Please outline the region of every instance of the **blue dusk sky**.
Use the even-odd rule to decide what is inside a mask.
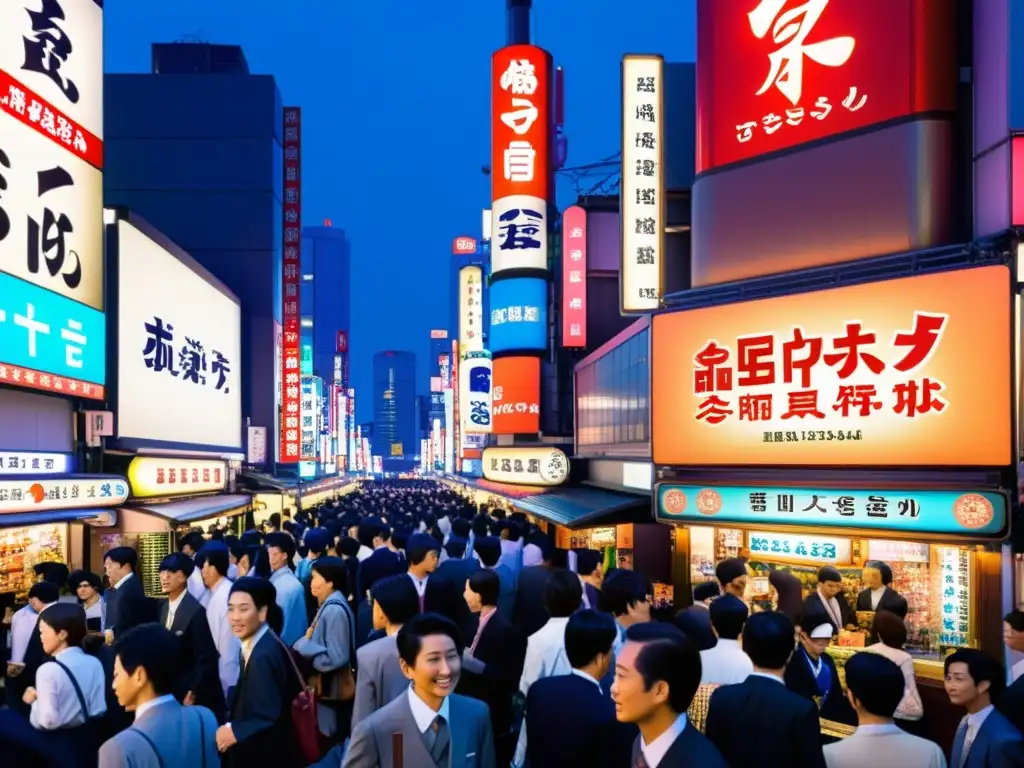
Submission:
[[[105,5],[105,66],[108,73],[149,72],[151,43],[191,39],[243,46],[252,73],[274,75],[285,103],[303,107],[303,219],[309,225],[328,219],[348,233],[352,246],[351,371],[361,420],[370,419],[371,355],[384,348],[415,351],[420,393],[428,391],[427,364],[430,328],[448,327],[451,297],[449,265],[452,238],[463,233],[479,237],[480,211],[489,205],[491,184],[480,168],[489,164],[490,59],[493,52],[505,44],[505,0],[373,0],[294,0],[284,3],[267,0],[109,0]],[[639,4],[618,0],[533,0],[532,42],[548,50],[566,73],[565,123],[569,144],[568,168],[605,160],[619,150],[619,66],[624,53],[661,53],[669,62],[695,60],[695,0],[649,0]],[[557,188],[560,208],[573,204],[578,186],[563,173]],[[584,192],[598,182],[604,174],[581,181]]]

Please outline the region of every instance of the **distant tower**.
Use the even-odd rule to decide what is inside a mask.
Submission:
[[[530,44],[530,14],[533,0],[507,0],[507,45]]]

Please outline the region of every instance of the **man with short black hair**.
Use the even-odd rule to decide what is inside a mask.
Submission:
[[[31,586],[28,593],[28,605],[16,612],[12,620],[10,633],[11,645],[11,655],[7,667],[6,689],[8,706],[28,718],[30,707],[21,700],[25,690],[34,686],[38,668],[49,659],[42,646],[38,621],[45,610],[59,601],[60,593],[57,584],[43,580]]]
[[[618,633],[614,646],[615,653],[622,647],[626,630],[631,626],[651,621],[651,607],[653,587],[648,579],[636,571],[622,569],[614,571],[604,579],[600,596],[600,610],[610,613],[616,621]]]
[[[99,751],[99,768],[122,768],[130,765],[139,768],[160,768],[164,766],[216,766],[219,762],[215,738],[217,721],[213,713],[202,706],[182,707],[173,695],[175,680],[181,665],[177,644],[170,632],[155,624],[146,624],[128,631],[115,644],[113,687],[119,704],[127,710],[134,712],[134,723],[104,743]]]
[[[959,648],[944,659],[946,693],[954,706],[964,707],[967,711],[957,730],[952,747],[950,765],[959,768],[999,768],[1024,765],[1024,738],[1019,730],[994,707],[992,702],[998,700],[1005,688],[1005,671],[1001,663],[982,651],[969,648]]]
[[[145,594],[141,580],[137,578],[134,572],[138,559],[136,551],[132,547],[122,546],[111,549],[104,554],[103,567],[111,587],[107,597],[106,629],[105,634],[109,643],[131,628],[155,620],[157,611],[153,602]]]
[[[994,703],[1001,713],[1011,721],[1018,730],[1024,731],[1024,660],[1018,660],[1013,666],[1010,673],[1010,684],[1004,692]],[[1004,617],[1004,642],[1008,650],[1019,654],[1024,651],[1024,611],[1016,610],[1011,612]]]
[[[194,561],[196,555],[205,543],[205,539],[202,533],[198,531],[190,531],[181,538],[179,542],[180,551]],[[202,604],[206,596],[207,591],[198,568],[194,568],[188,582],[188,592]]]
[[[613,658],[612,644],[616,636],[615,624],[611,616],[585,608],[571,616],[565,628],[566,655],[572,668],[571,674],[539,679],[530,688],[526,705],[527,718],[522,726],[529,731],[527,758],[530,768],[562,768],[573,765],[614,768],[630,765],[632,745],[637,733],[635,726],[618,722],[614,704],[602,691],[599,681],[607,674]]]
[[[495,768],[496,764],[490,720],[486,706],[476,700],[453,693],[461,671],[461,649],[458,629],[453,622],[437,614],[426,613],[416,616],[399,630],[396,639],[402,672],[411,682],[407,692],[356,725],[343,764],[343,768],[390,768],[394,763],[394,734],[402,733],[403,751],[408,765],[420,768]]]
[[[604,577],[603,554],[595,550],[587,549],[581,549],[576,552],[576,571],[581,581],[583,589],[582,608],[599,610],[599,599]]]
[[[752,662],[740,645],[739,638],[748,616],[748,606],[740,599],[731,594],[727,594],[715,599],[709,610],[712,627],[717,639],[715,646],[709,649],[700,651],[702,664],[701,684],[714,684],[723,685],[743,682],[753,670]]]
[[[616,659],[616,674],[612,694],[618,721],[637,724],[640,732],[633,745],[633,764],[653,768],[729,768],[720,753],[687,719],[686,713],[700,684],[701,672],[700,655],[695,646],[675,627],[668,624],[648,622],[631,626],[626,633],[626,640]]]
[[[413,533],[408,540],[406,550],[408,566],[408,576],[413,582],[419,597],[421,611],[423,608],[429,576],[437,570],[441,547],[440,543],[429,534],[419,533]]]
[[[803,610],[804,615],[817,615],[824,614],[837,632],[845,628],[856,628],[856,616],[843,594],[842,576],[838,569],[833,566],[824,566],[819,569],[817,576],[817,589],[804,599]]]
[[[283,613],[283,627],[280,638],[291,648],[305,633],[308,626],[304,587],[292,569],[292,563],[295,553],[294,539],[288,533],[274,532],[266,535],[265,539],[271,572],[270,579],[276,590],[276,600]]]
[[[209,593],[206,609],[206,615],[210,631],[218,652],[218,669],[222,690],[226,701],[230,700],[229,693],[238,680],[240,647],[238,638],[233,634],[228,618],[228,601],[232,584],[226,577],[229,561],[229,551],[226,545],[221,542],[208,542],[197,555],[196,562]]]
[[[946,768],[945,757],[937,744],[905,732],[896,725],[893,716],[903,696],[906,682],[902,672],[897,665],[885,657],[869,653],[856,653],[845,664],[847,696],[858,717],[858,726],[854,734],[838,742],[823,747],[827,768],[862,768],[875,762],[884,755],[887,764],[920,768]]]
[[[747,768],[754,765],[809,768],[824,768],[818,712],[813,701],[787,689],[782,677],[794,649],[794,625],[783,613],[765,612],[751,615],[745,623],[742,634],[743,651],[752,659],[753,671],[742,683],[720,687],[713,692],[709,704],[705,733],[732,768]]]

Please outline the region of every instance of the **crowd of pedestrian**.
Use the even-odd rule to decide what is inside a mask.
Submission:
[[[896,602],[877,610],[873,632],[878,642],[845,662],[845,687],[827,647],[851,615],[830,568],[821,569],[818,588],[805,598],[791,574],[774,572],[775,610],[751,613],[746,597],[748,568],[742,557],[719,562],[715,580],[694,589],[694,604],[672,618],[652,610],[652,585],[639,571],[606,569],[599,552],[566,552],[521,513],[475,504],[443,485],[426,481],[371,482],[312,511],[272,516],[264,527],[236,537],[217,530],[188,532],[159,565],[162,600],[144,594],[135,550],[121,546],[104,553],[105,592],[99,575],[46,563],[24,606],[9,618],[10,651],[5,683],[8,710],[0,710],[0,755],[12,765],[104,768],[181,766],[383,768],[488,768],[796,766],[946,766],[943,750],[914,731],[924,711],[904,645],[906,630]],[[979,650],[964,648],[944,659],[949,701],[967,712],[954,738],[951,765],[970,768],[1024,766],[1024,682],[1008,683],[1002,665]],[[857,725],[852,736],[822,747],[821,720]],[[1006,616],[1006,644],[1024,651],[1024,613]]]

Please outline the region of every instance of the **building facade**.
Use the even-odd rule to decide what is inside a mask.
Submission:
[[[398,459],[415,456],[418,451],[418,415],[416,395],[416,355],[409,351],[389,351],[377,352],[373,358],[373,402],[374,424],[373,451],[386,459]]]
[[[277,410],[275,348],[280,319],[282,188],[282,98],[273,76],[251,74],[240,47],[174,43],[153,45],[150,74],[111,74],[104,77],[105,158],[104,191],[105,204],[127,206],[169,237],[238,296],[242,306],[242,414],[274,435],[277,431]]]
[[[329,225],[304,227],[301,240],[300,337],[304,355],[308,344],[314,374],[329,382],[333,381],[335,354],[348,355],[351,295],[350,244],[344,230]]]

